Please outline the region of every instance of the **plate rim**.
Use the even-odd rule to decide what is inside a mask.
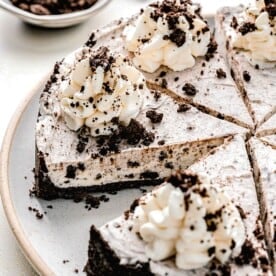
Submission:
[[[43,87],[45,83],[49,77],[50,73],[46,73],[38,82],[27,94],[21,101],[15,110],[8,124],[2,143],[0,154],[0,193],[2,201],[2,204],[6,218],[13,233],[22,252],[28,261],[37,273],[45,275],[56,275],[43,260],[35,249],[25,233],[18,218],[13,202],[10,191],[9,170],[9,164],[11,151],[13,144],[16,131],[21,121],[21,116],[27,109],[30,103],[34,97],[38,92],[39,88]]]

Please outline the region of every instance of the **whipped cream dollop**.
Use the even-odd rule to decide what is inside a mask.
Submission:
[[[245,11],[240,18],[236,19],[238,24],[236,24],[236,32],[233,38],[233,46],[244,50],[248,52],[250,60],[253,64],[258,64],[258,62],[276,62],[276,5],[275,1],[263,0],[256,0],[254,5],[249,6]]]
[[[181,269],[196,269],[202,267],[214,258],[224,264],[232,256],[237,256],[240,252],[245,239],[245,229],[239,211],[224,192],[212,186],[208,178],[188,173],[173,175],[163,184],[141,198],[138,204],[134,210],[133,217],[134,225],[133,230],[144,240],[146,254],[151,260],[160,261],[174,256],[176,266]]]
[[[128,26],[124,31],[126,38],[126,47],[128,51],[132,52],[134,56],[133,61],[137,67],[147,72],[155,72],[162,64],[175,71],[181,71],[187,68],[194,66],[195,62],[195,57],[203,56],[207,53],[211,35],[209,28],[207,24],[200,15],[200,11],[199,6],[191,4],[191,1],[183,0],[167,0],[151,4],[142,11],[134,25]]]
[[[142,104],[142,99],[141,92],[145,89],[147,89],[144,77],[126,58],[119,55],[112,55],[107,48],[101,47],[96,52],[92,52],[89,56],[76,62],[68,78],[61,82],[59,94],[62,114],[67,125],[71,130],[77,130],[85,125],[90,128],[91,136],[110,135],[118,126],[118,121],[125,126],[129,125],[130,120],[135,118],[140,111]]]

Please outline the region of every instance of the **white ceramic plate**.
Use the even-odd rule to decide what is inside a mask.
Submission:
[[[89,229],[92,224],[99,226],[108,220],[116,217],[129,207],[134,198],[142,194],[138,189],[122,191],[116,195],[109,195],[110,201],[102,204],[99,209],[94,209],[87,211],[84,207],[84,203],[74,203],[70,200],[56,200],[51,202],[29,197],[29,191],[32,187],[34,179],[32,171],[34,164],[35,149],[34,132],[36,118],[38,110],[38,98],[45,81],[43,81],[40,85],[29,94],[17,110],[10,124],[3,142],[3,146],[1,154],[0,174],[2,202],[11,227],[24,253],[38,273],[45,275],[77,275],[73,270],[78,269],[78,275],[83,274],[82,270],[86,262],[89,236]],[[214,0],[199,0],[203,5],[204,14],[213,14],[217,8],[223,4],[229,4],[234,5],[241,1],[232,0],[223,2]],[[29,207],[36,208],[42,213],[47,212],[41,221],[37,219],[34,212],[28,210]],[[53,209],[46,208],[48,205],[52,205]],[[70,260],[66,264],[63,263],[64,260]],[[135,0],[137,6],[138,2]],[[145,4],[146,2],[140,1]]]
[[[108,220],[116,217],[129,207],[132,202],[136,197],[141,196],[141,191],[137,189],[122,191],[116,195],[107,195],[110,199],[109,202],[102,202],[99,209],[86,210],[84,202],[75,203],[71,200],[62,200],[46,201],[29,196],[29,189],[31,189],[34,181],[34,176],[32,172],[34,165],[35,148],[34,131],[36,118],[38,110],[38,100],[43,84],[30,94],[21,105],[16,112],[8,128],[3,144],[1,165],[2,199],[5,211],[11,227],[24,253],[38,273],[45,275],[77,275],[73,270],[78,269],[78,275],[84,274],[82,271],[87,259],[87,254],[89,235],[89,229],[92,223],[99,226]],[[29,206],[37,209],[42,213],[47,212],[40,221],[37,219],[34,212],[28,210]],[[48,205],[52,205],[53,209],[46,208]],[[69,262],[64,264],[62,260],[69,260]]]

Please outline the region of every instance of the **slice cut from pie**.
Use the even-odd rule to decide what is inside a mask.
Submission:
[[[224,8],[217,13],[216,22],[216,29],[217,37],[221,46],[221,51],[225,53],[231,69],[232,76],[240,90],[251,114],[257,126],[261,125],[267,119],[276,112],[276,87],[275,83],[276,75],[275,44],[275,28],[273,32],[273,19],[275,22],[275,15],[271,14],[272,19],[265,19],[267,16],[267,9],[266,5],[273,5],[271,1],[256,1],[257,5],[265,5],[265,7],[253,7],[246,10],[244,6]],[[271,12],[275,14],[275,5],[271,8]],[[264,24],[260,28],[258,24]],[[264,4],[266,2],[269,4]]]
[[[262,237],[263,230],[259,215],[259,207],[252,173],[243,139],[238,136],[229,140],[223,145],[217,148],[207,157],[202,159],[190,167],[193,171],[210,176],[212,186],[208,186],[205,179],[186,172],[177,176],[172,176],[163,184],[133,203],[130,210],[120,217],[107,223],[98,229],[92,225],[90,232],[89,255],[86,271],[88,275],[93,275],[97,272],[112,275],[117,272],[121,275],[212,275],[212,273],[219,275],[272,275],[265,244]],[[221,194],[215,192],[213,199],[217,199],[218,205],[213,205],[209,189],[224,190],[226,203],[220,202]],[[230,228],[236,233],[235,237],[223,236],[220,224],[227,217],[225,229]],[[201,200],[212,206],[213,213],[201,213],[202,209]],[[217,237],[211,247],[212,237]],[[185,212],[180,212],[183,205],[185,206]],[[228,214],[223,218],[218,218],[224,213]],[[184,215],[185,219],[183,223],[179,221]],[[199,182],[205,186],[200,188]],[[231,208],[228,202],[232,202]],[[178,194],[180,190],[184,193]],[[198,193],[196,197],[193,193]],[[235,221],[235,226],[231,224]],[[215,256],[216,260],[211,258]],[[232,217],[235,212],[236,216]],[[238,223],[242,220],[242,224]]]
[[[276,114],[275,114],[265,122],[256,130],[256,134],[258,137],[263,136],[271,135],[276,134]]]
[[[47,199],[59,197],[69,198],[85,191],[94,191],[117,190],[147,182],[153,184],[170,174],[173,169],[184,169],[213,148],[223,143],[225,137],[239,133],[246,136],[249,130],[206,114],[181,101],[177,101],[170,97],[156,90],[150,90],[146,87],[143,75],[138,71],[124,58],[118,55],[110,53],[106,48],[101,48],[96,51],[87,48],[83,48],[72,54],[55,67],[55,72],[51,77],[40,99],[40,112],[36,127],[36,171],[37,179],[35,188],[38,196]]]
[[[212,55],[207,53],[207,57],[197,57],[195,60],[195,65],[190,68],[180,71],[174,71],[165,66],[161,66],[158,70],[153,73],[147,73],[139,68],[145,75],[147,81],[152,89],[156,89],[157,86],[162,87],[164,92],[168,93],[174,97],[178,97],[193,105],[201,110],[219,118],[223,118],[229,121],[248,128],[254,128],[254,124],[241,95],[231,77],[230,71],[224,59],[215,49],[215,42],[210,42],[209,48],[212,49]],[[114,51],[120,52],[133,58],[133,53],[127,50],[126,45],[126,31],[130,28],[135,28],[138,16],[137,15],[127,20],[121,20],[105,27],[92,33],[91,37],[85,44],[90,47],[96,47],[105,46]],[[149,40],[141,36],[138,40],[143,41]],[[205,30],[210,28],[204,22]],[[152,53],[156,53],[156,49],[152,49]],[[164,1],[167,2],[175,2],[173,1]],[[183,3],[183,6],[187,5]]]
[[[249,147],[253,164],[254,169],[254,173],[257,185],[257,189],[259,196],[262,215],[266,237],[269,247],[271,255],[273,266],[274,273],[276,273],[276,191],[275,187],[276,181],[276,148],[264,143],[256,138],[251,138],[249,141]]]

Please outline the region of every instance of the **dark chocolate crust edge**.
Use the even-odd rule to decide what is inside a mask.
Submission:
[[[126,181],[122,182],[110,183],[103,185],[97,185],[85,187],[80,187],[60,188],[55,186],[52,182],[48,175],[48,170],[45,164],[44,158],[43,154],[36,150],[35,159],[36,159],[35,172],[35,179],[34,192],[37,197],[47,200],[51,200],[59,198],[68,199],[72,199],[79,198],[81,195],[94,192],[111,192],[129,188],[138,188],[142,186],[157,185],[162,183],[164,179],[137,180],[139,181]]]
[[[101,234],[93,224],[90,230],[90,238],[88,252],[88,261],[84,269],[88,276],[96,276],[100,275],[115,276],[119,275],[130,276],[149,276],[154,275],[150,271],[149,263],[141,263],[139,262],[134,265],[121,265],[120,260],[114,251],[110,247],[106,241],[103,238]]]

